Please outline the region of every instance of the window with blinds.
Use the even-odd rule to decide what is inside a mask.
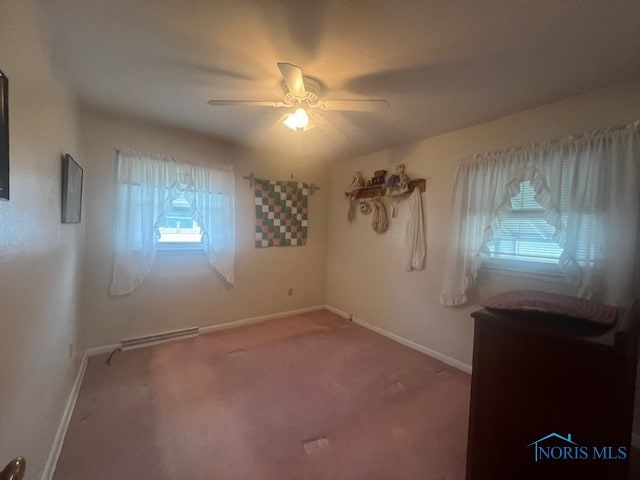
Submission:
[[[544,218],[544,209],[534,198],[535,192],[529,182],[525,181],[521,185],[520,193],[511,199],[512,207],[511,214],[504,219],[500,227],[494,234],[494,238],[488,245],[490,256],[487,262],[504,265],[515,261],[542,264],[550,266],[557,265],[562,250],[558,243],[553,239],[554,229]]]

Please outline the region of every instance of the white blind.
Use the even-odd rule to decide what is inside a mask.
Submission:
[[[487,245],[492,259],[517,260],[542,263],[556,264],[562,253],[562,247],[554,238],[555,229],[544,219],[544,209],[535,199],[535,192],[529,182],[525,180],[520,187],[520,193],[511,199],[512,207],[511,213],[502,223],[500,227],[494,234],[493,240]],[[595,253],[594,249],[588,247],[587,236],[593,234],[592,230],[596,228],[594,215],[584,211],[584,215],[574,216],[580,223],[576,260],[582,266],[593,266]],[[567,212],[569,207],[570,189],[567,181],[563,179],[561,193],[561,203],[560,207],[562,222],[566,228],[568,218]],[[592,201],[592,190],[589,185],[586,189],[586,205]]]
[[[500,227],[494,234],[493,239],[488,245],[491,258],[510,260],[519,260],[546,263],[557,263],[562,252],[562,248],[554,239],[554,228],[544,218],[544,209],[534,198],[535,192],[529,182],[525,180],[520,187],[520,193],[511,199],[512,207],[511,213],[502,223]]]

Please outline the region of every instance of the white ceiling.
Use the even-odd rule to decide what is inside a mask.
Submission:
[[[42,24],[54,40],[54,65],[68,74],[82,100],[89,105],[152,119],[205,133],[237,143],[258,145],[283,152],[332,159],[363,154],[475,124],[583,92],[640,77],[640,2],[614,1],[393,1],[359,2],[284,1],[50,0],[40,3]],[[387,98],[392,108],[382,112],[327,112],[326,116],[350,136],[350,141],[315,129],[303,134],[300,146],[295,134],[282,126],[266,131],[282,114],[281,109],[207,106],[210,98],[282,100],[277,60],[299,65],[307,75],[319,78],[328,89],[326,98]]]

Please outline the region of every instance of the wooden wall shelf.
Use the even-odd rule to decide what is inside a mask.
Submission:
[[[356,198],[369,198],[386,195],[386,189],[385,185],[374,185],[370,186],[365,186],[360,189]],[[413,192],[416,187],[420,189],[421,192],[424,192],[426,188],[426,179],[422,178],[417,179],[409,180],[409,193]]]

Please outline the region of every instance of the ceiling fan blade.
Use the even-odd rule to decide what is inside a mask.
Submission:
[[[282,102],[272,101],[263,101],[241,100],[209,100],[207,103],[212,106],[247,106],[270,107],[283,107],[287,106]]]
[[[290,93],[296,97],[305,98],[306,96],[306,92],[304,84],[302,70],[297,66],[290,64],[291,63],[278,62],[277,65],[280,70],[284,81],[288,88]]]
[[[315,122],[314,121],[310,121],[303,129],[303,132],[306,132],[313,129],[317,126]]]
[[[258,136],[263,139],[269,137],[273,134],[279,131],[285,131],[287,128],[283,123],[288,114],[286,113],[282,115]]]
[[[340,133],[345,139],[350,140],[350,138],[345,132],[323,115],[316,113],[313,117],[314,124],[322,131],[328,134],[332,131]]]
[[[320,109],[336,111],[375,111],[384,110],[390,108],[390,105],[388,101],[384,99],[343,99],[341,100],[323,100],[318,102]]]

